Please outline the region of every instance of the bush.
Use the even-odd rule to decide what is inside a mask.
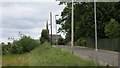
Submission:
[[[38,42],[31,38],[26,36],[23,36],[17,43],[17,44],[19,47],[19,48],[23,49],[23,52],[28,52],[32,50],[36,47],[38,46]]]
[[[58,41],[58,45],[65,45],[64,40],[63,38],[59,38]]]
[[[76,43],[78,46],[85,46],[86,44],[85,45],[86,41],[84,38],[81,38],[77,40]]]
[[[39,45],[39,43],[33,39],[29,37],[25,36],[22,36],[20,40],[16,41],[18,40],[13,40],[15,41],[11,44],[10,42],[8,45],[2,45],[2,51],[3,55],[6,54],[10,54],[8,53],[15,54],[21,54],[27,52],[29,52]]]
[[[111,19],[108,23],[109,24],[106,24],[104,28],[106,30],[104,31],[106,35],[107,36],[110,38],[116,38],[120,37],[120,25],[115,19]]]
[[[2,55],[9,54],[10,53],[9,49],[10,51],[10,46],[6,45],[2,45]]]
[[[10,52],[13,54],[19,54],[23,53],[23,47],[16,44],[13,44],[11,47]]]
[[[8,45],[3,42],[1,43],[2,47],[2,55],[7,54],[11,53],[10,52],[10,47],[11,43],[9,42],[8,41]]]

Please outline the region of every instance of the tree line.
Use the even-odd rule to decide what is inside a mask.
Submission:
[[[103,39],[117,38],[120,37],[120,2],[97,2],[96,5],[97,22],[97,34],[98,38]],[[94,32],[95,28],[94,19],[94,6],[93,2],[74,2],[74,41],[80,43],[84,43],[86,38],[94,38],[95,34]],[[71,40],[71,5],[72,7],[71,3],[61,2],[58,4],[61,5],[65,4],[66,6],[61,13],[61,19],[60,17],[57,21],[57,24],[59,24],[63,27],[59,28],[58,32],[62,32],[66,34],[65,42],[67,43],[68,42]],[[82,40],[82,42],[78,42],[80,41]]]

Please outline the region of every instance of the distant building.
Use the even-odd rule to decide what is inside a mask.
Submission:
[[[52,35],[52,42],[55,43],[61,38],[62,38],[61,35],[54,35],[56,34]],[[51,35],[49,35],[49,38],[51,42]]]
[[[62,39],[61,35],[52,34],[52,42],[55,43],[57,42],[55,41],[58,41],[61,37]],[[46,25],[46,30],[48,30],[49,38],[51,42],[51,33],[50,35],[49,30],[48,25],[49,27],[48,22],[47,20]],[[39,42],[39,40],[37,39],[35,40]]]

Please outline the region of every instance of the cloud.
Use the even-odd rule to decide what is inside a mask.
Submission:
[[[0,9],[2,9],[2,38],[5,40],[7,40],[7,38],[11,36],[15,36],[17,38],[18,36],[17,35],[20,30],[23,34],[24,34],[32,36],[34,38],[39,38],[40,36],[40,34],[43,28],[45,28],[46,21],[49,20],[49,12],[53,12],[53,33],[55,33],[55,24],[54,19],[55,21],[54,16],[56,14],[61,14],[59,13],[63,10],[64,6],[59,6],[58,3],[52,2],[3,2],[2,4],[2,8],[1,7]]]
[[[1,0],[1,2],[56,2],[56,0]]]

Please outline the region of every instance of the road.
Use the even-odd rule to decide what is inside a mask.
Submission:
[[[102,50],[98,50],[97,55],[98,56],[97,59],[102,62],[106,65],[109,64],[107,65],[118,66],[118,54],[119,53],[110,51]],[[73,48],[74,52],[74,54],[78,56],[83,57],[94,59],[95,59],[96,55],[96,53],[94,49],[85,47],[78,46],[74,46]],[[72,51],[71,47],[66,45],[58,45],[57,47],[69,50],[70,51]]]

